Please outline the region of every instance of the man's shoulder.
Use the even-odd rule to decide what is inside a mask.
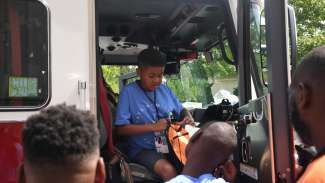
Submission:
[[[190,177],[185,175],[179,175],[175,177],[167,182],[165,183],[195,183],[196,181],[196,179]]]
[[[323,155],[323,156],[315,160],[307,166],[307,168],[304,173],[298,181],[298,183],[310,183],[314,182],[325,183],[325,155]]]
[[[197,183],[227,183],[224,179],[220,178],[217,178],[215,177],[211,174],[203,174],[205,175],[201,175],[198,179]]]
[[[224,179],[215,177],[211,174],[203,174],[205,175],[202,175],[198,178],[193,178],[189,176],[183,175],[179,175],[166,183],[227,183]]]

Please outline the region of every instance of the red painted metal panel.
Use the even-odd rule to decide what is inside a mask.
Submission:
[[[0,122],[0,182],[3,183],[15,183],[16,181],[17,173],[17,169],[19,165],[23,158],[23,150],[21,140],[21,133],[23,126],[24,123],[20,122]]]

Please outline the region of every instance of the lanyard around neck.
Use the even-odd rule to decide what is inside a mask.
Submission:
[[[156,112],[156,120],[159,120],[159,110],[156,103],[156,89],[152,92],[154,92],[154,99],[152,99],[141,85],[140,80],[137,80],[136,83],[137,83],[139,87],[150,102],[154,105]]]

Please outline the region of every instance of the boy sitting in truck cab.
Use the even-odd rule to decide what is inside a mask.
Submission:
[[[167,160],[166,155],[169,152],[166,139],[164,132],[168,125],[168,118],[171,113],[176,114],[176,118],[180,124],[190,124],[194,122],[189,112],[184,108],[175,95],[169,88],[162,84],[161,85],[166,61],[166,56],[159,51],[151,48],[142,51],[138,56],[138,66],[137,73],[140,79],[122,88],[120,95],[116,113],[116,118],[115,123],[118,135],[127,136],[128,154],[132,161],[136,162],[145,166],[161,177],[165,181],[166,181],[176,176],[177,172],[173,165]]]

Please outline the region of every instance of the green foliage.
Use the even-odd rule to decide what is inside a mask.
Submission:
[[[213,54],[213,61],[212,63],[208,63],[204,61],[204,59],[202,55],[199,57],[199,60],[203,67],[207,75],[207,77],[212,79],[213,81],[217,79],[232,78],[236,77],[237,75],[236,67],[225,62],[222,56],[220,49],[216,48],[214,48],[211,50]],[[233,57],[231,51],[227,45],[226,43],[226,52],[229,58],[229,59],[233,59]]]
[[[183,102],[187,101],[196,102],[200,102],[204,104],[209,104],[212,100],[212,96],[210,88],[211,85],[208,83],[208,79],[206,71],[203,66],[204,62],[201,60],[196,60],[192,62],[185,62],[181,67],[181,74],[167,77],[167,84],[172,90],[179,98],[179,100]]]
[[[290,0],[290,4],[294,6],[296,15],[297,26],[298,44],[298,61],[312,49],[321,45],[325,45],[325,0]]]
[[[298,41],[297,45],[298,49],[298,61],[302,61],[300,60],[310,51],[314,48],[315,48],[321,45],[325,45],[325,35],[323,32],[323,34],[311,36],[298,36]]]
[[[120,76],[124,74],[126,74],[130,72],[134,72],[136,67],[134,66],[125,66],[107,65],[103,65],[102,68],[103,76],[106,82],[112,89],[115,93],[119,93],[119,88]]]
[[[294,5],[296,16],[297,26],[299,31],[298,32],[299,36],[303,35],[307,35],[314,36],[312,35],[323,34],[324,36],[325,22],[325,1],[321,0],[290,0],[290,4]]]
[[[186,101],[187,96],[183,93],[185,93],[184,88],[182,84],[182,80],[181,82],[179,75],[173,75],[165,77],[167,78],[167,85],[176,95],[180,101]]]
[[[112,89],[115,93],[119,93],[119,79],[121,71],[121,67],[119,66],[110,66],[104,65],[106,66],[102,66],[103,76],[106,82]]]

